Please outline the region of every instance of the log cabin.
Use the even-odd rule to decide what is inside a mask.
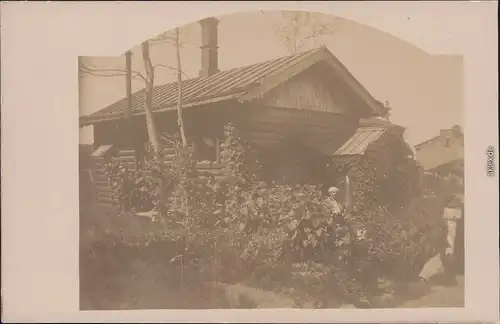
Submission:
[[[220,144],[223,140],[224,126],[231,122],[260,154],[266,179],[291,183],[317,182],[324,178],[326,161],[347,141],[356,134],[362,119],[387,115],[387,108],[367,91],[348,70],[326,47],[322,47],[291,55],[228,70],[220,71],[218,67],[218,19],[207,18],[200,21],[202,35],[201,58],[201,68],[199,77],[182,80],[182,104],[185,132],[189,142],[194,145],[201,169],[202,161],[209,161],[214,166],[220,165]],[[98,159],[110,155],[129,155],[129,159],[133,161],[132,152],[148,141],[144,107],[144,89],[89,115],[80,117],[80,127],[93,124],[94,148],[93,158]],[[153,107],[158,133],[178,133],[177,116],[178,84],[174,83],[155,86],[153,92]],[[128,104],[132,109],[129,125],[124,122]],[[131,123],[134,131],[128,128]]]

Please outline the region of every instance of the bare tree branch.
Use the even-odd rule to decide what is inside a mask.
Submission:
[[[169,66],[164,64],[155,64],[153,67],[153,68],[160,67],[166,68],[174,71],[177,73],[178,71],[178,69],[174,67]],[[185,77],[190,78],[190,76],[185,73],[182,70],[181,72]]]
[[[285,47],[290,54],[294,54],[299,50],[306,46],[309,42],[324,36],[331,35],[337,32],[336,19],[321,19],[323,15],[307,12],[282,12],[282,21],[274,24],[273,28],[276,35],[280,41]]]
[[[159,35],[147,41],[148,46],[170,43],[177,50],[184,47],[185,44],[193,44],[195,43],[184,35],[185,40],[181,40],[182,33],[177,34],[176,29]],[[101,68],[94,66],[90,63],[85,65],[80,65],[80,71],[82,72],[82,76],[89,75],[101,77],[107,77],[126,76],[126,70]],[[145,72],[146,75],[136,71],[132,71],[132,79],[141,78],[145,83],[149,77],[148,74],[154,73],[154,69],[157,67],[167,68],[177,73],[177,68],[175,68],[165,64],[156,64],[154,65],[150,64],[151,70]],[[148,56],[145,63],[147,62],[151,63],[151,59],[148,51]],[[181,71],[181,72],[186,78],[190,78],[190,76]]]
[[[155,40],[150,42],[150,45],[154,46],[157,45],[169,44],[170,45],[176,46],[173,40],[169,39],[155,39]],[[182,42],[178,45],[182,48],[186,48],[186,45],[196,45],[194,41],[190,40],[186,40]]]
[[[88,66],[82,64],[80,71],[85,74],[101,77],[105,77],[126,76],[126,70],[116,69],[89,68]],[[164,64],[153,64],[153,69],[160,67],[168,69],[173,71],[177,74],[177,68]],[[132,78],[135,79],[139,78],[145,81],[145,76],[139,72],[135,71],[132,71]],[[187,78],[191,77],[184,72],[181,73]]]
[[[185,43],[186,44],[191,44],[195,45],[193,40],[192,40],[184,33],[180,32],[179,36],[179,40],[177,40],[177,38],[175,30],[171,30],[160,34],[155,37],[154,37],[149,41],[150,45],[153,45],[169,43],[169,44],[178,47],[184,48]]]
[[[90,68],[86,65],[85,64],[81,64],[80,71],[83,73],[96,76],[108,77],[121,76],[125,76],[127,72],[125,71],[127,70],[115,69],[103,69],[99,68],[99,69]],[[142,73],[136,71],[132,71],[132,75],[134,79],[138,77],[145,81],[145,76],[141,74]]]

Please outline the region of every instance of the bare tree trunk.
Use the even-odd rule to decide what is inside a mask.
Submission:
[[[125,111],[124,132],[126,147],[134,150],[136,162],[135,163],[137,169],[141,162],[141,158],[142,154],[141,149],[138,144],[134,133],[134,129],[132,119],[132,52],[128,50],[125,54],[126,64],[126,70],[125,76],[126,86],[127,106]]]
[[[182,112],[182,68],[180,54],[180,44],[179,35],[180,33],[179,28],[176,28],[175,33],[175,43],[177,63],[177,76],[178,94],[177,103],[178,121],[178,125],[181,137],[183,147],[186,148],[188,144],[185,133],[184,122]],[[186,188],[184,188],[184,206],[185,212],[187,217],[189,217],[189,213],[188,192]]]
[[[176,38],[175,45],[176,49],[177,65],[177,73],[178,95],[178,101],[177,105],[178,117],[178,124],[180,132],[182,142],[183,146],[187,146],[187,141],[184,126],[182,112],[182,69],[180,55],[179,29],[180,28],[176,28]]]
[[[146,115],[146,120],[149,139],[153,148],[153,153],[158,165],[160,176],[160,207],[163,208],[165,204],[166,200],[163,188],[165,187],[165,181],[163,173],[164,166],[163,161],[163,155],[161,143],[157,132],[155,120],[153,113],[152,101],[154,82],[154,69],[151,60],[148,41],[141,43],[143,59],[146,73],[145,92],[145,98],[144,107]]]
[[[147,126],[149,139],[153,147],[155,157],[161,156],[161,149],[159,140],[156,128],[155,120],[153,114],[152,99],[152,95],[154,84],[154,70],[151,62],[149,50],[149,45],[147,41],[141,44],[142,48],[142,54],[146,72],[145,90],[145,95],[144,110],[145,108]]]

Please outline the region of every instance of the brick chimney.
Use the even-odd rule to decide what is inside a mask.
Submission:
[[[218,72],[219,72],[218,65],[218,26],[219,20],[213,17],[209,17],[201,20],[199,22],[201,26],[201,68],[199,74],[201,76],[209,76]]]

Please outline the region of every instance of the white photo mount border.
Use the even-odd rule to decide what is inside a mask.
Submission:
[[[4,321],[29,322],[59,321],[64,322],[135,322],[332,322],[395,322],[451,321],[497,322],[498,316],[498,176],[489,177],[485,171],[484,153],[492,143],[498,143],[497,40],[496,2],[403,2],[195,2],[166,2],[38,3],[2,3],[2,136],[2,208],[2,296]],[[78,110],[77,55],[114,56],[158,33],[201,18],[251,10],[306,10],[332,14],[380,29],[406,40],[433,54],[463,54],[465,67],[465,156],[466,176],[465,213],[472,216],[466,219],[466,307],[462,309],[321,310],[226,310],[118,311],[78,312],[78,183],[77,176]],[[494,170],[498,170],[498,162],[493,160]]]

